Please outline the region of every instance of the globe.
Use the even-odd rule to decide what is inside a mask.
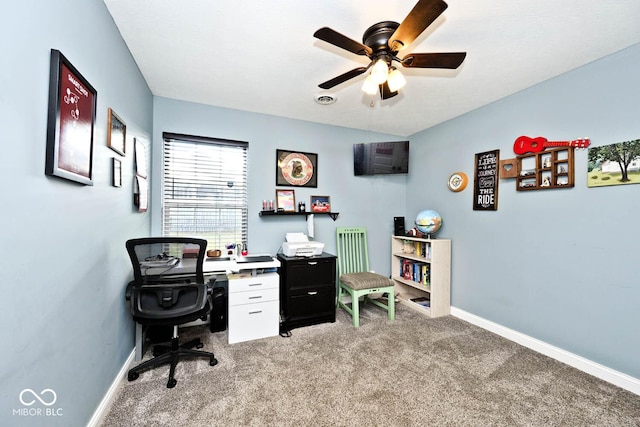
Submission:
[[[417,216],[415,221],[416,227],[419,231],[427,235],[435,234],[442,226],[442,219],[439,213],[433,210],[425,210],[420,212]]]

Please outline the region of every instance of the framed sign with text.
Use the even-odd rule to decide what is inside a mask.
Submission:
[[[474,181],[473,210],[498,210],[498,180],[499,150],[495,150],[475,154],[475,166]]]
[[[96,105],[97,92],[79,72],[64,56],[60,51],[51,48],[51,55],[46,157],[45,175],[55,176],[87,185],[93,185],[92,177],[93,155],[93,135],[96,113]]]

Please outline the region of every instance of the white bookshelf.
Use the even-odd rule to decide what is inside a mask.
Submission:
[[[438,317],[450,314],[451,239],[430,239],[400,236],[392,236],[391,255],[391,276],[394,283],[395,292],[401,303],[431,317]],[[411,300],[416,298],[425,298],[430,300],[428,308]]]

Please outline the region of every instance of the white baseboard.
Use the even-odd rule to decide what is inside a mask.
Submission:
[[[452,306],[451,311],[451,315],[494,333],[533,350],[594,376],[631,392],[640,396],[640,379],[635,378],[602,365],[539,340],[467,312]]]
[[[86,427],[99,427],[110,408],[117,395],[118,389],[122,380],[126,375],[130,365],[132,364],[135,358],[135,349],[134,349],[118,373],[101,402]]]

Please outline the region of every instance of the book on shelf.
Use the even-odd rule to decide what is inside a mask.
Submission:
[[[415,242],[415,255],[419,257],[426,258],[428,253],[430,249],[430,245],[428,243],[424,242]]]
[[[430,266],[428,263],[410,260],[408,259],[403,259],[400,266],[400,276],[406,280],[413,281],[423,285],[428,285],[430,282]]]
[[[400,276],[407,280],[412,280],[413,268],[414,261],[406,259],[403,259],[400,266]]]
[[[430,283],[430,264],[424,263],[423,263],[421,267],[422,267],[421,275],[420,280],[421,278],[421,283],[428,286]]]
[[[414,298],[410,298],[410,302],[411,301],[415,303],[424,307],[430,307],[430,299],[427,297],[416,297]]]

